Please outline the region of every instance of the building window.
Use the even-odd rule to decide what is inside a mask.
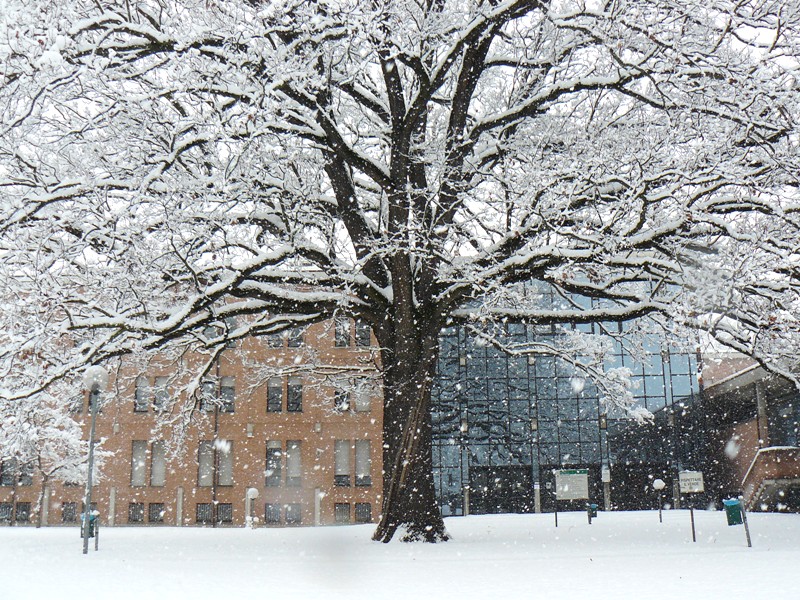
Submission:
[[[353,407],[356,412],[369,412],[371,407],[370,392],[365,385],[357,385],[353,395]]]
[[[334,507],[334,511],[335,523],[340,524],[349,524],[351,519],[350,518],[350,503],[335,503]]]
[[[369,325],[360,319],[355,321],[355,340],[356,346],[363,347],[367,347],[371,345],[371,330]]]
[[[198,503],[196,506],[196,523],[201,524],[211,524],[213,521],[213,503]]]
[[[371,503],[355,503],[355,523],[372,523]]]
[[[350,320],[345,317],[335,317],[335,347],[350,347]]]
[[[287,345],[294,348],[302,346],[303,340],[303,328],[299,327],[294,327],[288,332],[287,341]]]
[[[146,376],[140,375],[142,376],[137,377],[135,382],[134,403],[134,412],[147,412],[149,407],[149,403],[150,389],[148,380]]]
[[[30,521],[31,507],[31,502],[17,502],[16,507],[16,521],[19,522],[26,523]]]
[[[277,504],[267,503],[265,506],[265,522],[268,524],[279,524],[281,521],[281,505]]]
[[[217,484],[221,486],[232,486],[234,482],[233,475],[233,461],[234,457],[233,446],[233,442],[229,440],[217,440],[216,444],[217,452]]]
[[[169,378],[165,376],[157,376],[154,381],[154,409],[157,411],[161,411],[166,410],[170,402],[169,390],[168,388]]]
[[[151,461],[150,486],[157,487],[165,486],[166,470],[166,451],[164,441],[157,441],[152,443],[151,452]]]
[[[291,376],[288,378],[287,391],[287,412],[302,412],[302,379],[298,376]]]
[[[230,503],[219,503],[217,506],[217,519],[218,523],[232,523],[233,519],[232,504]]]
[[[266,487],[277,487],[281,485],[281,461],[282,453],[280,441],[267,441],[266,467],[265,471],[266,477]]]
[[[23,486],[28,486],[32,485],[33,477],[33,466],[30,464],[25,464],[18,470],[18,460],[15,458],[10,460],[0,461],[0,486],[12,486],[16,485]]]
[[[350,395],[349,391],[341,389],[336,389],[334,392],[334,410],[339,413],[347,412],[350,408]]]
[[[231,376],[223,376],[220,380],[220,411],[224,413],[234,413],[235,407],[235,378]]]
[[[287,525],[297,525],[301,524],[302,520],[301,515],[301,505],[298,503],[291,503],[286,505],[286,510],[285,521]]]
[[[148,442],[144,440],[132,440],[131,467],[131,472],[130,483],[132,487],[144,486],[146,483],[146,455]]]
[[[268,380],[267,387],[267,412],[282,412],[283,396],[283,382],[281,377],[273,377]]]
[[[0,505],[0,522],[10,522],[12,518],[13,508],[13,504],[9,502],[2,502]]]
[[[33,464],[23,464],[20,469],[18,483],[19,486],[31,486],[33,482]]]
[[[129,502],[128,520],[129,523],[144,523],[144,503],[140,502],[134,502],[130,503]]]
[[[206,379],[200,382],[200,410],[208,412],[214,410],[214,403],[216,387],[214,380]]]
[[[301,487],[301,477],[302,473],[301,466],[301,441],[295,440],[286,442],[286,487]]]
[[[16,459],[0,461],[0,486],[14,486],[16,474]]]
[[[77,502],[63,502],[62,505],[62,523],[77,523]]]
[[[335,454],[334,458],[335,464],[334,480],[335,486],[344,487],[350,486],[350,449],[351,445],[349,440],[335,440]]]
[[[198,456],[198,487],[210,487],[213,483],[213,464],[214,460],[213,445],[212,441],[202,441],[199,443]]]
[[[165,512],[163,503],[149,503],[148,508],[148,523],[164,523],[164,514]]]
[[[370,440],[361,439],[355,441],[355,482],[356,486],[371,486],[371,445]]]
[[[281,348],[283,345],[283,338],[282,334],[278,333],[274,333],[266,336],[267,338],[267,343],[268,347],[273,348]]]

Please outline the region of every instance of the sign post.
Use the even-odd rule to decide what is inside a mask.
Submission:
[[[555,480],[555,526],[558,527],[558,504],[559,500],[589,500],[588,485],[588,469],[562,469],[560,470],[554,470]]]
[[[663,495],[663,490],[666,484],[663,480],[659,478],[654,480],[652,485],[655,490],[658,491],[659,497],[659,503],[658,507],[659,511],[659,522],[661,523],[663,522],[662,517]]]
[[[738,499],[733,499],[723,500],[724,509],[726,514],[727,524],[731,526],[739,525],[743,524],[746,535],[746,538],[748,547],[752,547],[752,544],[748,525],[743,496],[739,496]]]
[[[702,472],[696,471],[683,471],[679,473],[679,489],[681,494],[692,494],[704,492],[704,484]],[[690,514],[692,533],[692,540],[696,543],[696,535],[693,510],[693,507],[690,503]]]

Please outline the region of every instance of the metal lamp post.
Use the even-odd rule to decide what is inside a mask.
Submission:
[[[87,554],[89,542],[91,504],[93,480],[94,444],[96,417],[100,392],[105,389],[108,383],[108,373],[103,367],[95,365],[90,367],[85,371],[83,380],[84,386],[90,393],[90,402],[91,422],[90,426],[87,483],[85,495],[83,522],[83,554]]]
[[[666,483],[660,478],[654,480],[652,485],[655,490],[658,491],[659,497],[659,523],[663,522],[662,519],[663,493]]]

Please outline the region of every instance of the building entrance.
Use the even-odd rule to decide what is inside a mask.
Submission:
[[[526,513],[534,512],[534,497],[531,473],[531,467],[527,465],[520,466],[470,466],[470,513],[475,514]]]

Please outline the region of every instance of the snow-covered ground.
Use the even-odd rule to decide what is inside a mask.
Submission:
[[[101,530],[100,550],[83,557],[77,528],[0,528],[0,599],[5,600],[93,599],[182,600],[258,598],[273,599],[493,599],[698,599],[797,600],[800,596],[800,514],[750,514],[753,548],[747,548],[743,527],[726,527],[724,513],[696,511],[697,543],[692,543],[689,511],[666,511],[661,525],[656,512],[602,513],[589,525],[584,513],[561,513],[555,529],[552,514],[483,516],[447,519],[452,542],[434,545],[370,542],[371,526],[288,529],[106,528]]]

